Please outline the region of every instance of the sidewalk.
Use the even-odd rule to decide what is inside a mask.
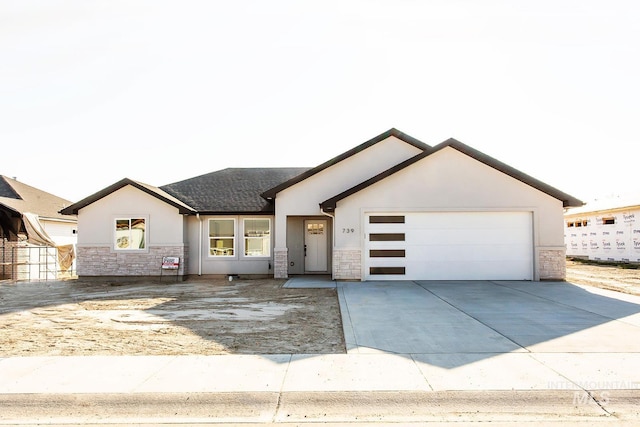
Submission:
[[[112,356],[12,358],[0,359],[0,394],[156,393],[285,392],[430,391],[527,390],[614,390],[623,389],[640,390],[640,382],[636,381],[640,358],[639,353],[587,354],[539,353],[507,353],[487,355],[482,359],[465,364],[458,363],[465,358],[474,359],[475,355],[334,354],[330,355],[239,355],[205,356]],[[455,360],[458,367],[449,369],[427,362],[436,357],[440,360]]]
[[[638,403],[640,396],[639,384],[623,382],[640,366],[639,354],[587,355],[588,366],[573,362],[581,355],[554,354],[538,355],[514,353],[497,355],[454,369],[440,368],[425,362],[417,355],[367,354],[307,355],[285,355],[58,357],[9,358],[0,361],[0,425],[44,422],[58,424],[118,422],[122,424],[180,422],[286,423],[383,421],[387,422],[516,420],[521,421],[559,420],[601,422],[614,418],[631,423],[640,421]],[[580,383],[580,378],[593,378],[587,383]]]
[[[385,421],[391,422],[442,421],[539,421],[545,419],[597,422],[619,420],[640,423],[640,345],[636,339],[640,331],[640,298],[601,290],[588,290],[563,284],[491,283],[456,284],[457,288],[427,282],[421,283],[369,284],[367,290],[362,286],[338,286],[348,354],[293,354],[194,356],[93,356],[0,358],[0,425],[33,422],[96,422],[117,414],[125,425],[135,419],[153,423],[162,414],[173,422],[339,422]],[[509,317],[493,309],[495,301],[511,310]],[[316,279],[312,286],[336,286],[331,282]],[[517,314],[528,322],[517,322]]]

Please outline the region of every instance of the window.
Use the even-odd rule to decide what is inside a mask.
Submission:
[[[324,233],[324,224],[322,223],[308,223],[307,226],[307,234],[312,235],[323,235]]]
[[[369,256],[372,257],[398,257],[403,258],[407,255],[406,254],[404,249],[380,249],[376,250],[370,250],[369,252]]]
[[[146,245],[146,220],[143,218],[117,218],[115,221],[115,250],[138,250],[145,249]]]
[[[574,227],[574,222],[568,222],[567,225],[567,227]]]
[[[372,224],[386,224],[401,223],[405,223],[405,218],[403,215],[391,216],[373,216],[373,215],[369,217],[369,223]]]
[[[245,244],[244,249],[244,255],[250,257],[266,257],[270,256],[270,219],[244,219],[244,240]]]
[[[605,225],[611,225],[615,224],[615,217],[605,217],[603,218],[602,219],[602,224]]]
[[[405,275],[406,271],[405,267],[370,267],[370,274],[373,275]]]
[[[209,219],[209,226],[210,254],[212,256],[233,256],[235,247],[235,219]]]
[[[369,241],[405,241],[405,234],[403,233],[371,233],[369,237]]]

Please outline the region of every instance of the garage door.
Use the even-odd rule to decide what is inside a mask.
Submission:
[[[369,213],[365,219],[365,280],[533,280],[533,249],[532,216],[531,212],[411,212],[407,213]]]

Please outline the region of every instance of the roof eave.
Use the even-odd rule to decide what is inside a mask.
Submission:
[[[242,216],[251,215],[274,215],[276,211],[270,210],[243,211],[234,210],[218,211],[206,210],[208,211],[200,211],[196,214],[203,215],[217,216],[226,215],[244,215]]]
[[[197,213],[194,209],[188,208],[155,192],[135,181],[128,178],[124,178],[108,187],[73,204],[59,211],[59,213],[66,215],[78,215],[79,210],[101,199],[126,186],[130,185],[164,202],[177,208],[180,214],[193,214]]]
[[[429,150],[415,156],[347,190],[325,201],[320,204],[321,209],[327,212],[333,212],[337,206],[337,202],[405,168],[416,162],[437,152],[445,148],[450,147],[460,152],[473,158],[478,161],[528,185],[563,202],[563,208],[584,206],[584,202],[530,176],[456,140],[452,138],[441,143]]]
[[[481,162],[482,163],[499,171],[542,192],[563,202],[563,207],[570,207],[583,206],[584,202],[545,183],[500,161],[465,144],[452,138],[451,138],[434,147],[433,152],[434,153],[446,147],[450,147]]]

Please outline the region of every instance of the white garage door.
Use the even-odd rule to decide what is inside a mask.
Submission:
[[[365,217],[365,280],[533,280],[533,249],[532,216],[531,212],[411,212],[407,213],[370,213]]]

